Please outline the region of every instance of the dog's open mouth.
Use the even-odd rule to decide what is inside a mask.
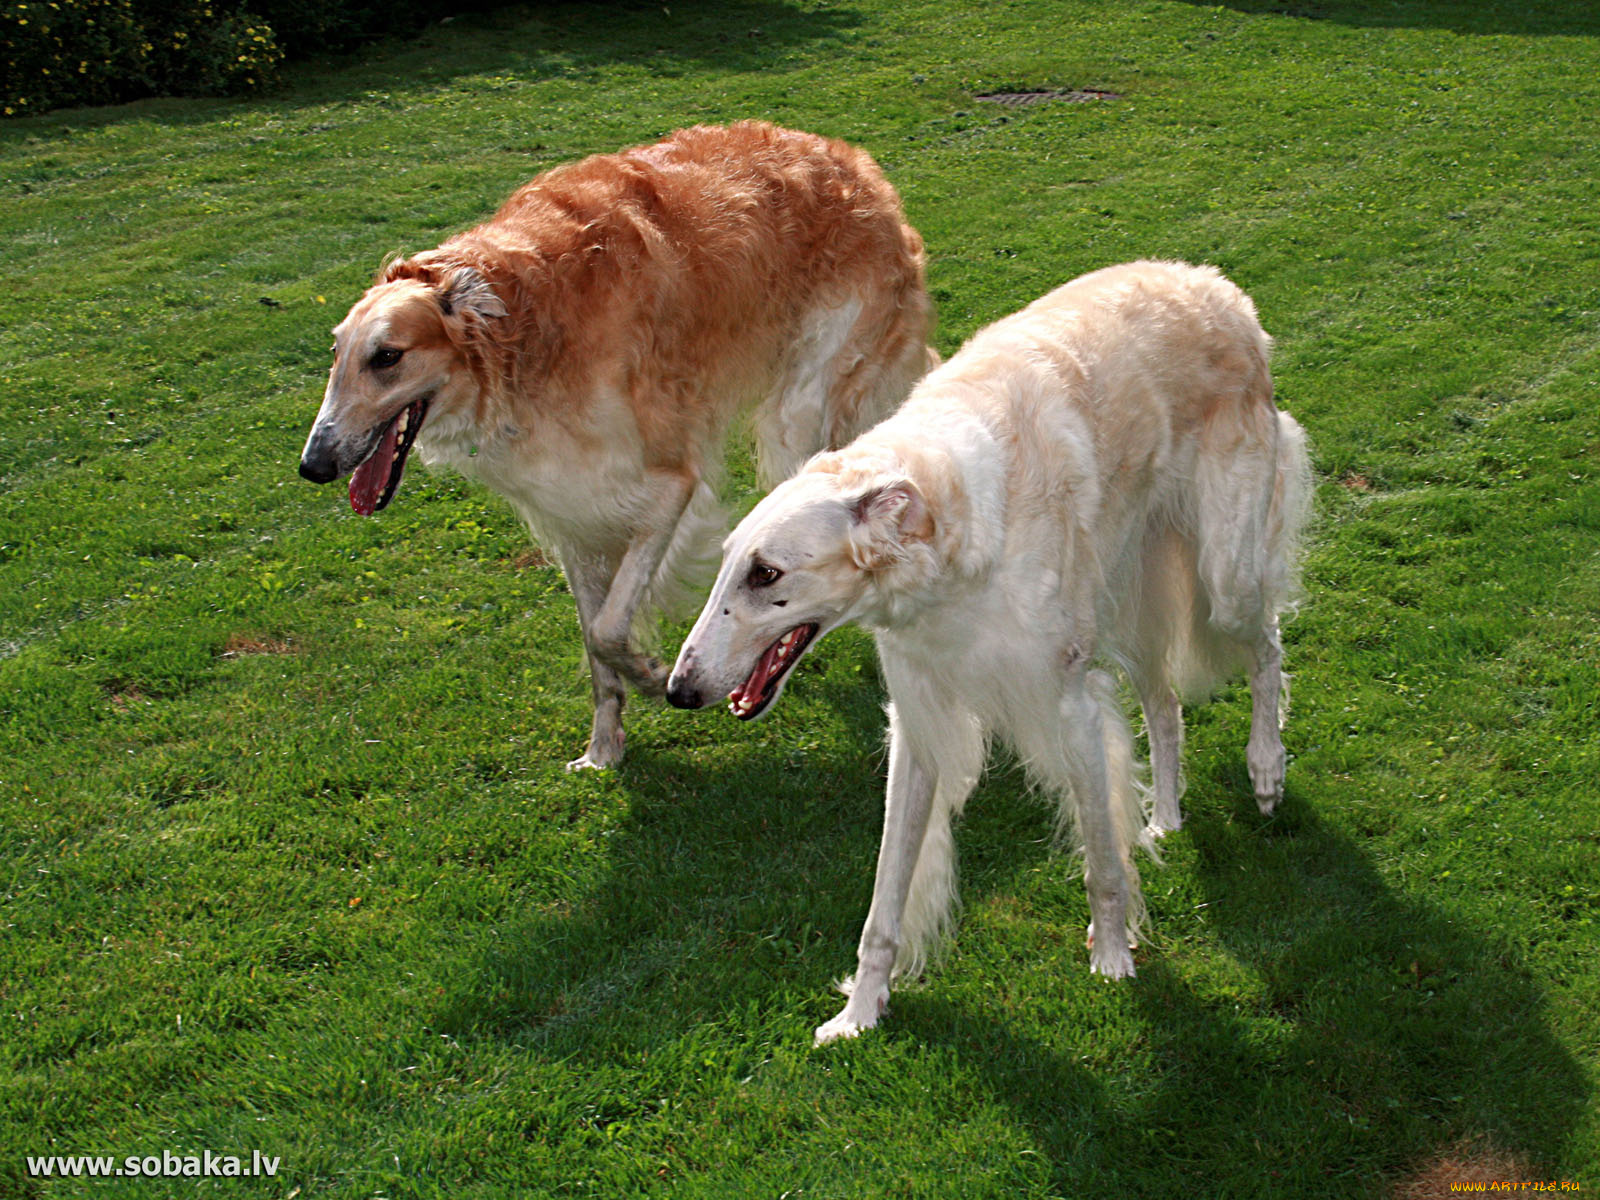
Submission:
[[[729,708],[740,720],[750,720],[764,712],[776,696],[785,675],[794,666],[818,632],[817,624],[804,624],[791,630],[771,645],[762,655],[748,679],[729,695]]]
[[[370,515],[384,508],[391,500],[399,484],[408,454],[426,418],[430,397],[422,397],[403,409],[387,427],[371,455],[354,470],[349,483],[349,498],[353,510],[360,515]]]

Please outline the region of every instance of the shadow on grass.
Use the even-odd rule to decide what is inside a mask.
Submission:
[[[1042,1156],[1061,1195],[1172,1196],[1175,1183],[1196,1196],[1373,1197],[1451,1148],[1475,1137],[1538,1169],[1559,1161],[1584,1101],[1583,1077],[1543,1019],[1544,995],[1513,949],[1389,885],[1361,846],[1293,794],[1271,822],[1256,816],[1241,763],[1195,781],[1193,795],[1238,797],[1230,816],[1199,810],[1181,833],[1205,898],[1206,932],[1192,957],[1178,939],[1185,914],[1155,914],[1157,945],[1141,953],[1139,978],[1127,984],[1141,1061],[1126,1072],[1089,1067],[940,985],[941,971],[894,1012],[892,1034],[946,1048],[981,1092],[1008,1106]],[[736,771],[707,770],[679,751],[641,751],[624,775],[629,812],[608,842],[609,874],[574,910],[535,913],[510,925],[439,1013],[438,1028],[523,1045],[535,1054],[604,1064],[670,1045],[692,1027],[755,1009],[779,1009],[805,1030],[834,1006],[821,983],[848,969],[867,902],[880,818],[882,720],[877,689],[829,687],[839,706],[823,746],[774,763],[771,743],[738,757]],[[975,794],[963,833],[969,900],[1000,893],[1049,858],[1046,821],[1014,768],[1001,768]],[[797,714],[798,727],[815,731],[824,718]],[[1149,866],[1146,886],[1156,895],[1162,868]]]
[[[1222,6],[1246,14],[1275,15],[1364,27],[1428,29],[1448,29],[1462,34],[1565,35],[1600,35],[1600,10],[1586,0],[1427,0],[1222,0]],[[1217,7],[1215,0],[1183,0],[1207,8]]]
[[[100,108],[68,109],[0,126],[0,141],[149,120],[166,125],[209,123],[233,111],[291,112],[313,105],[352,101],[385,102],[388,88],[443,87],[464,76],[491,76],[508,83],[554,78],[571,79],[575,98],[603,105],[605,96],[590,91],[601,83],[600,69],[617,63],[634,65],[667,78],[712,66],[729,72],[774,70],[791,52],[841,38],[860,23],[860,14],[845,6],[809,11],[778,0],[683,0],[670,4],[555,3],[464,15],[447,23],[433,23],[414,37],[376,43],[350,53],[293,64],[285,69],[282,83],[267,95],[246,99],[156,99]]]
[[[495,947],[444,1004],[437,1027],[517,1041],[551,1054],[605,1055],[608,1036],[647,1046],[672,1040],[689,1027],[771,994],[772,979],[815,966],[818,992],[847,967],[869,885],[881,821],[884,771],[882,693],[867,665],[870,648],[864,639],[833,662],[864,667],[850,684],[829,680],[826,710],[792,704],[769,720],[792,733],[762,742],[717,708],[681,719],[726,724],[714,767],[696,753],[650,745],[636,735],[613,781],[599,784],[627,805],[618,825],[605,836],[606,877],[571,906],[530,913],[502,928]],[[586,796],[573,802],[587,808],[598,802]],[[815,742],[796,744],[827,726]]]
[[[1142,954],[1134,989],[1156,1084],[1114,1104],[1078,1064],[972,1013],[941,1012],[936,985],[919,996],[917,1012],[930,1040],[959,1025],[963,1059],[985,1065],[994,1096],[1007,1098],[1049,1158],[1062,1193],[1167,1197],[1178,1180],[1190,1194],[1234,1197],[1379,1196],[1465,1142],[1492,1147],[1537,1170],[1558,1162],[1585,1103],[1583,1074],[1543,1021],[1544,995],[1514,951],[1389,886],[1356,841],[1323,822],[1291,793],[1277,818],[1265,822],[1255,814],[1243,769],[1206,786],[1243,798],[1231,821],[1202,814],[1176,836],[1194,840],[1211,937],[1236,971],[1254,981],[1248,999],[1235,987],[1207,984],[1207,970],[1177,971],[1178,946],[1163,952],[1159,915],[1156,946]],[[1161,868],[1150,867],[1145,879],[1153,891]]]

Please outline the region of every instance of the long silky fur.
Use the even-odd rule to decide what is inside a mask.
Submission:
[[[596,724],[583,765],[608,765],[621,755],[622,679],[651,690],[656,667],[641,656],[660,615],[680,612],[712,575],[726,516],[715,495],[726,443],[743,416],[754,430],[760,477],[770,486],[819,450],[842,445],[894,409],[933,360],[921,238],[906,221],[897,194],[867,153],[841,141],[747,121],[681,130],[662,141],[555,167],[515,191],[490,220],[420,253],[386,259],[372,286],[335,332],[342,348],[306,452],[347,472],[353,452],[395,416],[397,400],[431,398],[415,452],[424,464],[454,468],[504,496],[574,582],[596,687]],[[382,373],[362,370],[381,341],[399,338],[404,359]],[[408,370],[427,382],[404,394]],[[627,646],[617,646],[621,621],[631,624]],[[606,626],[598,635],[588,625],[603,613]]]
[[[718,691],[789,621],[853,619],[873,630],[890,698],[891,772],[878,880],[845,1010],[817,1031],[819,1042],[854,1035],[877,1022],[893,979],[916,975],[951,930],[958,898],[952,825],[981,773],[991,738],[1013,748],[1038,791],[1056,801],[1059,834],[1082,846],[1094,930],[1089,966],[1112,979],[1134,974],[1130,945],[1148,922],[1134,855],[1155,855],[1155,837],[1179,827],[1176,761],[1182,738],[1178,697],[1202,698],[1242,668],[1250,671],[1253,709],[1247,765],[1264,813],[1282,797],[1280,614],[1290,611],[1298,591],[1298,547],[1309,509],[1310,471],[1303,431],[1275,406],[1268,366],[1270,343],[1247,296],[1212,268],[1146,261],[1091,272],[979,332],[949,361],[922,379],[900,410],[838,452],[819,455],[763,501],[730,536],[717,586],[681,654],[674,678]],[[1160,768],[1147,788],[1110,666],[1126,672],[1146,706],[1162,703]],[[757,550],[788,569],[775,588],[809,610],[782,618],[738,589]]]

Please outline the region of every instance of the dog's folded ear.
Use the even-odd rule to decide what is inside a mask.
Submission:
[[[863,570],[876,570],[892,565],[904,557],[909,544],[930,539],[933,533],[933,521],[924,497],[912,481],[904,477],[877,482],[847,502],[852,518],[850,537],[852,558]]]
[[[469,314],[485,320],[507,316],[507,308],[490,285],[477,270],[468,266],[458,266],[440,272],[434,283],[440,306],[445,315]]]
[[[376,282],[381,283],[404,279],[415,280],[432,290],[445,316],[470,315],[481,319],[504,318],[508,313],[506,306],[483,275],[473,266],[438,260],[431,251],[411,258],[392,256],[381,266]]]

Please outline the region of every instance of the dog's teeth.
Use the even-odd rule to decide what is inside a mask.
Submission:
[[[786,658],[789,649],[787,644],[781,644],[778,648],[776,657],[780,660]]]

